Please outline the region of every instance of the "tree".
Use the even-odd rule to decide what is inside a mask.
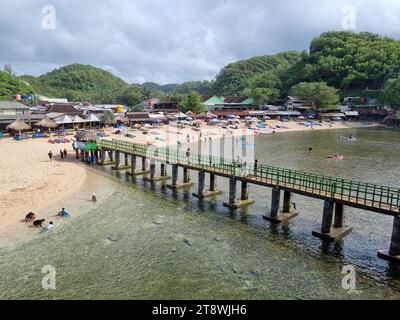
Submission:
[[[262,105],[260,104],[265,104],[273,102],[277,100],[279,96],[279,90],[274,88],[256,88],[252,89],[248,88],[243,91],[244,96],[250,96],[255,99],[254,100],[255,104]]]
[[[133,86],[128,86],[122,93],[119,99],[120,102],[131,108],[132,108],[140,104],[142,100],[141,99],[141,93],[139,89],[137,87]]]
[[[115,114],[108,110],[104,112],[100,117],[101,122],[108,125],[113,123],[115,120]]]
[[[311,82],[309,83],[305,82],[301,82],[292,88],[291,95],[310,104],[317,109],[326,109],[335,105],[338,103],[339,99],[338,91],[334,88],[330,87],[324,82]]]
[[[386,84],[383,92],[381,96],[381,100],[387,105],[392,107],[400,105],[400,77],[392,79],[390,79]]]
[[[201,103],[201,99],[198,93],[194,91],[191,91],[186,97],[180,107],[180,111],[185,112],[191,111],[197,114],[199,114],[205,112],[205,108],[203,104]]]

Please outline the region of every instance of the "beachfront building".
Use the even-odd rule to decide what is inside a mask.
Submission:
[[[202,104],[205,108],[208,111],[212,111],[217,109],[224,105],[224,99],[223,97],[219,97],[215,95],[213,96],[206,96],[202,97]]]
[[[249,97],[245,96],[241,96],[239,97],[234,97],[225,99],[222,107],[217,107],[216,110],[239,110],[246,111],[259,109],[259,106],[256,106],[255,103],[254,98]]]
[[[306,102],[301,100],[297,98],[292,96],[288,96],[284,104],[285,109],[288,111],[299,111],[312,109],[307,105]]]
[[[151,117],[150,117],[148,112],[129,112],[125,115],[128,120],[129,125],[132,126],[136,124],[149,123],[152,121]]]
[[[156,102],[153,106],[152,112],[157,113],[161,112],[166,113],[175,113],[179,112],[178,103],[173,101],[169,101],[168,100],[164,101],[161,101],[157,103]]]
[[[31,125],[36,122],[40,121],[45,116],[32,114],[31,115],[30,108],[21,103],[14,101],[0,101],[0,130],[5,130],[7,126],[14,122],[18,119],[23,121]]]

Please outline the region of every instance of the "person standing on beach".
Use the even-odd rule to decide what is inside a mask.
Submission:
[[[50,161],[52,161],[53,155],[53,154],[51,150],[48,154]]]
[[[65,148],[63,152],[64,154],[64,158],[68,158],[67,157],[68,154],[66,149]]]
[[[62,161],[64,158],[64,154],[62,150],[60,150],[60,154]]]

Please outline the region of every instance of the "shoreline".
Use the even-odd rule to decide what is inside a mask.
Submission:
[[[28,224],[21,222],[27,213],[32,211],[37,214],[37,218],[46,219],[45,225],[54,218],[55,212],[51,212],[50,208],[68,207],[65,201],[73,195],[86,190],[81,190],[88,178],[89,170],[75,159],[75,154],[70,143],[66,144],[54,145],[48,143],[47,139],[33,139],[17,142],[5,137],[0,143],[1,152],[0,159],[0,248],[7,246],[7,242],[17,239],[23,241],[32,239],[41,229],[31,229]],[[170,134],[176,134],[177,139],[182,140],[183,144],[197,142],[200,137],[200,132],[202,138],[220,139],[226,132],[225,128],[202,125],[201,131],[195,131],[191,128],[179,129],[168,126],[151,129],[148,135],[143,134],[139,131],[133,130],[129,132],[138,133],[133,139],[111,133],[116,131],[110,128],[105,131],[110,135],[105,139],[112,138],[145,144],[150,143],[158,147],[166,145],[166,141],[161,141]],[[276,134],[295,132],[310,131],[367,128],[372,128],[361,123],[351,123],[351,125],[336,124],[332,127],[326,125],[312,129],[299,125],[295,122],[283,123],[289,129],[277,129]],[[257,132],[242,127],[233,131],[231,137],[247,135],[259,135],[272,134],[273,129],[262,129]],[[70,156],[65,160],[60,159],[59,150],[66,148]],[[55,158],[50,162],[47,154],[51,149]],[[176,140],[171,140],[169,144],[175,144]],[[274,123],[282,125],[282,121]],[[186,139],[189,134],[190,141]]]

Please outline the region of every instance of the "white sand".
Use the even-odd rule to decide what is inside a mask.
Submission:
[[[47,142],[48,139],[29,140],[17,142],[10,139],[0,140],[0,241],[4,234],[4,230],[17,232],[22,228],[26,228],[25,223],[20,223],[27,213],[33,212],[40,216],[40,211],[45,208],[60,201],[64,198],[80,188],[86,178],[86,170],[72,162],[73,154],[71,144],[63,144],[53,145]],[[66,148],[69,153],[69,160],[65,161],[60,161],[60,156],[59,151]],[[50,163],[48,153],[51,149],[56,158]]]

